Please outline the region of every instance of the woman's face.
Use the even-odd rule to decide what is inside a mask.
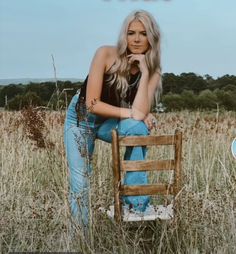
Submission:
[[[149,44],[146,33],[146,30],[144,26],[141,21],[135,20],[131,22],[128,28],[127,37],[127,46],[129,51],[133,54],[142,54],[146,52],[149,48]]]

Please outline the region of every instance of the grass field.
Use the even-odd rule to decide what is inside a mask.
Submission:
[[[79,230],[71,237],[69,227],[70,222],[67,198],[68,191],[67,180],[68,175],[63,144],[63,132],[64,112],[19,112],[15,113],[2,111],[0,115],[0,239],[0,253],[6,253],[12,251],[76,251],[80,253],[206,253],[236,253],[236,161],[231,154],[230,149],[231,142],[236,135],[236,112],[192,112],[184,111],[176,113],[165,113],[158,115],[159,126],[153,134],[173,134],[176,128],[180,129],[183,133],[183,187],[179,198],[180,204],[175,221],[159,221],[137,224],[125,224],[120,227],[104,215],[97,211],[100,206],[106,207],[112,204],[113,193],[112,184],[111,151],[110,145],[101,141],[97,141],[93,160],[94,170],[91,180],[91,187],[92,226],[90,230],[90,242],[85,242]],[[149,158],[170,156],[172,151],[161,149],[149,149]]]

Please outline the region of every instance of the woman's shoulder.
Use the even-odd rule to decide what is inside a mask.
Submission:
[[[118,47],[109,45],[106,45],[99,47],[96,52],[96,54],[104,54],[102,55],[109,57],[118,55],[117,54],[117,48]]]
[[[117,57],[117,47],[113,46],[101,46],[103,47],[99,47],[96,52],[96,57],[95,57],[101,64],[101,62],[104,63],[104,68],[106,73],[114,63],[116,61]]]

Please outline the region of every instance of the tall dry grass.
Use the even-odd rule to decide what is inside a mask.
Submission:
[[[183,149],[183,188],[179,198],[180,204],[175,221],[160,221],[141,223],[127,223],[119,226],[98,211],[99,206],[108,207],[113,201],[111,158],[111,146],[101,141],[97,141],[93,160],[94,170],[91,181],[92,226],[90,230],[90,241],[86,242],[78,229],[72,238],[70,231],[70,225],[69,210],[67,200],[67,169],[63,144],[63,129],[64,113],[58,112],[43,113],[31,111],[27,112],[0,112],[0,149],[1,153],[0,162],[0,252],[5,253],[12,251],[76,251],[80,253],[236,253],[236,161],[231,154],[230,145],[236,134],[236,114],[231,112],[217,113],[190,112],[186,111],[178,113],[165,113],[158,116],[159,124],[155,134],[173,134],[177,127],[184,132]],[[149,158],[157,157],[161,158],[172,154],[171,150],[151,148],[148,154]]]

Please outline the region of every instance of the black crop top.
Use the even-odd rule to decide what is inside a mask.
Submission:
[[[115,80],[111,86],[109,83],[113,77],[114,74],[104,74],[104,78],[101,96],[101,101],[109,104],[114,106],[123,107],[127,107],[127,108],[131,106],[134,100],[135,96],[137,92],[138,86],[141,76],[141,72],[137,72],[136,74],[130,74],[130,77],[128,81],[129,86],[126,93],[126,97],[124,98],[121,97],[121,93],[116,88],[116,82]],[[85,101],[86,95],[86,90],[87,86],[88,76],[87,76],[81,88],[79,97],[79,101]]]

